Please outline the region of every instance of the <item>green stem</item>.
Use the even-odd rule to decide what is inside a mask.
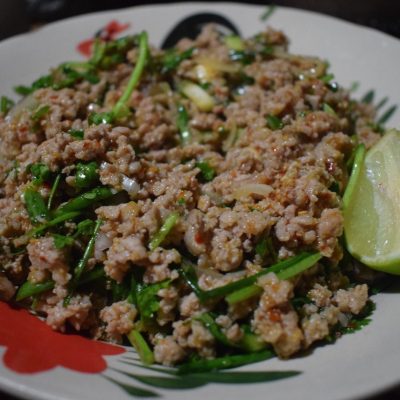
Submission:
[[[54,288],[55,284],[55,282],[53,281],[49,281],[41,283],[33,283],[29,281],[26,281],[19,289],[16,296],[16,301],[20,301],[24,299],[50,290]]]
[[[178,222],[179,218],[179,213],[177,212],[172,212],[172,213],[168,215],[163,224],[158,232],[154,235],[149,244],[149,248],[152,252],[153,251],[158,247],[159,247],[176,224]]]
[[[64,214],[58,216],[48,222],[41,225],[36,228],[35,228],[28,232],[27,236],[30,237],[34,237],[38,236],[43,233],[43,232],[49,228],[57,225],[68,220],[73,219],[82,214],[81,213],[81,212],[74,211],[72,212],[68,212]]]
[[[133,329],[127,336],[129,340],[132,345],[136,350],[139,355],[142,362],[146,365],[150,365],[154,363],[154,356],[152,351],[146,341],[138,330]]]
[[[279,271],[271,271],[272,267],[266,270],[270,272],[275,272],[277,276],[280,280],[286,280],[291,278],[295,276],[309,268],[313,266],[321,259],[322,255],[317,253],[302,259],[288,267]],[[252,284],[230,294],[224,299],[231,305],[244,301],[255,296],[260,295],[263,291],[261,287],[255,284]]]
[[[121,97],[115,105],[112,110],[112,114],[117,120],[125,116],[127,107],[126,104],[129,100],[135,87],[137,86],[144,69],[147,59],[149,49],[148,48],[148,37],[147,32],[141,32],[139,39],[139,54],[137,62],[127,86],[124,91]]]
[[[102,223],[102,220],[97,220],[96,223],[93,234],[88,243],[85,250],[84,254],[75,268],[74,272],[74,276],[70,284],[70,288],[68,296],[64,299],[64,306],[68,305],[74,291],[78,285],[82,274],[86,266],[89,259],[92,255],[94,248],[98,232]]]
[[[257,282],[258,278],[268,273],[273,272],[277,274],[296,265],[296,264],[300,263],[311,266],[317,262],[322,256],[318,253],[311,253],[305,252],[283,261],[278,262],[270,267],[264,269],[253,275],[217,288],[205,291],[198,286],[196,274],[190,261],[185,259],[180,270],[180,273],[195,293],[201,302],[204,302],[212,298],[221,297],[225,296],[240,289],[250,286]]]
[[[54,197],[59,185],[61,178],[61,174],[58,174],[54,182],[48,199],[47,208],[49,210],[51,209]]]
[[[107,187],[97,187],[76,197],[70,200],[66,203],[62,205],[55,211],[55,215],[59,216],[65,213],[73,212],[83,210],[87,208],[91,205],[98,202],[109,198],[114,194],[113,190]]]

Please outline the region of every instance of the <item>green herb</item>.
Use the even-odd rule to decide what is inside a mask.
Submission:
[[[61,174],[58,174],[55,179],[52,186],[48,200],[47,205],[47,209],[50,210],[51,210],[53,201],[61,179]]]
[[[61,249],[65,247],[71,246],[74,242],[74,241],[73,237],[66,236],[58,234],[53,234],[52,237],[53,235],[54,244],[57,249]]]
[[[248,364],[266,360],[274,357],[275,355],[273,351],[269,350],[264,350],[264,351],[253,353],[241,355],[233,355],[212,359],[211,360],[205,359],[191,361],[187,363],[180,365],[178,369],[178,374],[183,374],[212,371],[215,370],[233,368]]]
[[[334,74],[330,73],[325,75],[320,78],[321,81],[327,84],[328,83],[335,77]]]
[[[127,336],[129,340],[132,345],[136,350],[141,360],[145,365],[149,365],[154,363],[154,356],[152,351],[146,341],[138,330],[133,329]]]
[[[61,205],[55,212],[56,217],[65,213],[83,210],[88,208],[88,207],[101,201],[110,198],[114,194],[111,188],[105,187],[97,187],[76,197]]]
[[[244,332],[243,336],[239,343],[240,347],[248,352],[253,353],[258,352],[265,349],[270,346],[265,342],[257,335],[252,332],[249,326],[243,325],[241,327]]]
[[[112,124],[114,120],[114,116],[113,116],[112,112],[104,112],[100,113],[93,113],[89,115],[88,120],[89,124],[93,125],[108,124]]]
[[[48,105],[42,105],[44,106],[39,106],[36,111],[32,114],[31,119],[36,122],[40,121],[50,110],[50,106]]]
[[[159,310],[160,306],[160,301],[158,296],[158,292],[162,289],[169,287],[170,283],[170,279],[162,282],[138,287],[136,293],[136,301],[137,305],[141,318],[145,320],[153,318],[155,313]]]
[[[250,286],[257,282],[258,278],[270,272],[276,273],[280,279],[286,279],[297,274],[314,265],[322,256],[318,253],[313,253],[303,252],[296,256],[279,262],[253,275],[217,288],[205,291],[198,287],[197,276],[192,264],[189,260],[184,259],[179,271],[181,275],[202,303],[212,298],[227,296],[231,293]]]
[[[267,255],[271,255],[275,261],[277,256],[272,243],[272,239],[270,236],[262,235],[262,236],[255,246],[255,252],[264,260]]]
[[[139,56],[128,83],[122,95],[110,112],[96,113],[90,115],[88,119],[90,124],[98,125],[104,123],[111,124],[116,121],[123,119],[129,115],[130,111],[127,105],[135,88],[138,84],[148,58],[149,49],[148,51],[148,37],[146,32],[142,32],[139,36]]]
[[[354,92],[359,88],[360,84],[359,82],[356,81],[352,82],[352,83],[349,89],[350,92]]]
[[[50,75],[45,75],[34,81],[31,86],[25,86],[21,85],[14,88],[15,92],[21,95],[25,96],[33,92],[38,89],[43,88],[51,87],[53,85],[54,81],[53,77]]]
[[[149,244],[149,248],[152,252],[153,251],[163,243],[163,242],[179,220],[179,213],[177,212],[173,212],[167,216],[160,229],[152,238]]]
[[[67,133],[71,135],[73,137],[77,139],[82,140],[84,137],[84,130],[80,129],[70,129]]]
[[[181,53],[176,53],[178,52],[174,49],[167,50],[163,57],[161,61],[162,65],[161,72],[163,74],[169,73],[176,69],[180,64],[183,61],[190,58],[194,52],[194,48],[189,48],[189,49]]]
[[[94,161],[87,163],[77,163],[76,167],[75,182],[75,186],[81,189],[84,188],[88,188],[94,184],[98,182],[99,178],[98,169],[98,164]]]
[[[352,318],[347,327],[341,328],[341,333],[345,334],[348,333],[353,333],[360,330],[366,326],[372,321],[371,317],[376,308],[374,301],[369,300],[366,304],[363,310],[357,315]]]
[[[375,107],[376,110],[378,110],[384,106],[387,102],[389,99],[390,98],[386,97],[384,98],[380,101],[379,102]]]
[[[239,62],[244,65],[248,65],[255,61],[255,54],[252,52],[244,50],[230,50],[229,55],[229,56],[232,61]]]
[[[272,4],[273,5],[268,6],[265,11],[260,17],[261,21],[265,22],[266,20],[270,18],[275,11],[276,10],[276,6]]]
[[[392,116],[396,111],[397,109],[397,105],[394,105],[388,109],[378,120],[378,125],[384,125]]]
[[[68,220],[71,220],[81,215],[81,213],[79,212],[69,212],[60,215],[56,217],[48,222],[44,223],[33,229],[27,233],[27,237],[36,237],[41,235],[48,229],[59,224]]]
[[[201,179],[205,182],[209,182],[213,180],[216,174],[216,171],[211,167],[207,161],[198,161],[200,162],[196,162],[195,166],[200,169],[200,175]]]
[[[327,103],[323,103],[323,111],[335,117],[337,117],[337,115],[334,109],[328,104]]]
[[[186,144],[190,141],[191,137],[191,133],[189,129],[189,117],[187,112],[184,106],[180,105],[178,108],[177,126],[179,131],[182,144]]]
[[[74,237],[83,236],[92,236],[96,225],[95,221],[88,219],[86,219],[78,223],[76,233],[75,231]]]
[[[29,188],[24,191],[24,203],[30,219],[32,223],[36,224],[45,220],[49,217],[47,208],[43,198],[37,191]]]
[[[374,90],[370,90],[362,97],[361,101],[366,104],[371,104],[373,101],[375,96],[375,92]]]
[[[94,250],[95,243],[98,232],[102,223],[102,220],[97,220],[93,234],[88,243],[82,257],[78,263],[74,270],[74,275],[70,283],[68,296],[64,300],[64,306],[68,305],[73,294],[75,290],[79,283],[81,276],[85,269],[89,259],[92,255]]]
[[[34,163],[36,164],[32,164],[27,168],[27,172],[29,172],[32,176],[32,183],[36,185],[40,185],[47,181],[51,178],[51,172],[48,166],[44,164],[40,163]]]
[[[112,113],[114,118],[118,120],[125,117],[129,112],[127,104],[134,90],[138,84],[144,69],[148,56],[149,49],[148,48],[148,36],[146,32],[142,32],[139,36],[139,52],[138,59],[129,81],[121,97],[118,101],[113,108]]]
[[[15,104],[15,102],[7,97],[6,96],[2,96],[0,100],[0,112],[6,115]]]
[[[52,281],[49,281],[41,283],[33,283],[27,280],[19,289],[16,296],[16,301],[20,301],[26,298],[34,296],[48,291],[54,288],[56,282]],[[92,282],[96,280],[105,276],[104,267],[99,267],[101,268],[96,268],[83,274],[80,281],[79,286]]]
[[[266,117],[267,122],[267,126],[272,130],[275,130],[282,129],[284,125],[282,121],[279,117],[269,114]]]
[[[48,291],[54,288],[55,284],[54,281],[49,281],[41,283],[33,283],[29,281],[27,281],[22,285],[20,287],[16,295],[16,301],[20,301],[25,299],[26,298],[40,294]]]
[[[186,203],[186,202],[185,198],[182,197],[178,199],[177,202],[178,205],[185,205]]]

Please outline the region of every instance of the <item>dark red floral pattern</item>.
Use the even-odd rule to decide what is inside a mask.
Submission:
[[[103,357],[107,355],[117,355],[127,351],[122,347],[91,340],[77,335],[69,335],[56,332],[43,322],[23,309],[14,309],[5,303],[0,302],[0,345],[7,349],[3,357],[4,364],[13,371],[21,373],[35,373],[49,370],[61,366],[75,371],[89,373],[99,373],[107,368],[107,364]]]
[[[116,35],[124,31],[130,27],[130,23],[122,24],[115,20],[113,20],[104,27],[97,32],[93,38],[88,39],[84,40],[77,45],[78,52],[87,57],[90,57],[92,50],[92,48],[95,38],[99,38],[105,41],[115,40]]]

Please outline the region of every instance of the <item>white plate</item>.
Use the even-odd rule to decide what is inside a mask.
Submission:
[[[112,370],[117,366],[128,372],[144,375],[156,375],[158,373],[120,363],[122,358],[134,357],[133,353],[106,357],[108,368],[97,374],[80,373],[61,367],[33,374],[13,372],[0,361],[0,389],[30,399],[127,399],[132,398],[122,387],[106,378],[111,377],[120,382],[154,392],[166,400],[201,399],[243,399],[250,394],[252,399],[284,400],[288,399],[331,400],[360,398],[377,392],[400,382],[400,319],[397,315],[400,305],[400,296],[393,291],[376,296],[377,309],[372,318],[372,322],[360,332],[342,337],[336,344],[317,348],[312,354],[287,361],[273,360],[244,367],[240,370],[299,370],[303,373],[291,378],[268,383],[246,384],[222,384],[212,383],[193,389],[181,390],[157,388]],[[164,37],[177,22],[188,15],[199,12],[212,12],[225,15],[239,27],[243,35],[251,35],[263,29],[266,24],[259,19],[265,7],[222,3],[192,3],[139,7],[78,17],[51,24],[36,32],[12,38],[0,43],[0,94],[12,95],[12,88],[18,84],[28,84],[47,72],[48,68],[64,61],[80,58],[75,46],[84,39],[91,38],[93,34],[112,20],[131,24],[128,33],[147,30],[153,44],[159,45]],[[400,83],[398,66],[400,62],[400,41],[381,33],[332,18],[308,12],[279,7],[267,23],[284,31],[291,40],[291,52],[318,56],[328,60],[337,79],[345,87],[356,81],[360,82],[359,95],[374,88],[379,98],[389,97],[391,105],[400,103]],[[400,126],[400,112],[391,117],[390,126]],[[6,349],[0,345],[0,356],[4,356]],[[49,351],[46,347],[47,341],[43,340],[44,352]],[[86,354],[77,354],[78,359]]]

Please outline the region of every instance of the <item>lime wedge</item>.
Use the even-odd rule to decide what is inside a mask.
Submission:
[[[362,148],[357,149],[353,171],[343,199],[343,204],[345,224],[345,235],[348,251],[357,259],[369,267],[390,273],[400,275],[400,131],[389,130],[377,144],[368,151],[364,159]]]

